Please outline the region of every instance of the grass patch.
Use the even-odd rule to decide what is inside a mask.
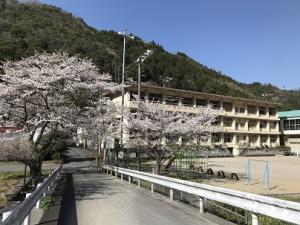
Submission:
[[[0,208],[4,207],[6,203],[7,202],[5,197],[4,196],[0,196]]]
[[[8,172],[4,173],[0,173],[0,208],[2,208],[6,203],[7,202],[5,197],[4,194],[6,192],[9,190],[11,190],[19,181],[23,179],[24,175],[23,173],[19,172]]]
[[[54,206],[56,202],[54,198],[52,196],[48,196],[44,198],[41,200],[41,208],[45,211],[49,209],[49,208]]]
[[[274,195],[270,197],[278,198],[284,200],[292,201],[297,202],[299,202],[300,204],[300,193],[298,196],[298,194],[296,195]]]
[[[0,192],[3,193],[12,188],[21,180],[23,179],[24,175],[23,173],[19,172],[8,172],[4,173],[0,173]]]

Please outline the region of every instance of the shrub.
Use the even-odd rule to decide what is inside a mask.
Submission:
[[[56,202],[54,198],[50,196],[48,196],[44,198],[41,200],[41,208],[46,211],[46,210],[55,205]]]

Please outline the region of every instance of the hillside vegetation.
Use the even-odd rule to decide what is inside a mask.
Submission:
[[[110,73],[115,81],[120,81],[123,41],[122,37],[113,31],[99,31],[87,25],[82,19],[53,6],[37,3],[19,3],[14,0],[0,0],[0,62],[9,59],[14,60],[31,55],[36,51],[43,51],[52,52],[58,50],[65,51],[72,55],[75,54],[92,59],[101,72],[106,72]],[[258,83],[248,84],[241,83],[236,81],[231,78],[192,59],[183,53],[172,54],[164,50],[164,48],[154,42],[146,43],[140,38],[136,37],[135,40],[128,40],[126,54],[126,77],[136,80],[137,69],[136,60],[146,49],[150,49],[154,50],[154,54],[145,61],[142,68],[143,81],[176,88],[234,96],[260,99],[265,100],[264,94],[267,94],[267,100],[283,103],[283,109],[289,109],[300,108],[300,91],[290,91],[282,90],[269,84],[262,84]]]

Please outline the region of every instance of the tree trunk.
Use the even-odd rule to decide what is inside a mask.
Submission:
[[[42,174],[42,161],[40,160],[35,160],[37,161],[33,161],[29,163],[28,162],[29,169],[30,167],[30,172],[32,179],[34,185],[36,186],[39,181],[40,178]]]
[[[161,162],[160,160],[157,160],[156,165],[156,174],[159,175],[161,174],[161,165],[162,167]]]
[[[139,150],[137,151],[138,165],[138,170],[141,171],[141,155]]]
[[[176,159],[176,155],[174,153],[169,160],[166,166],[166,169],[170,169],[170,168]]]
[[[103,156],[103,160],[104,166],[106,164],[107,150],[108,149],[104,149]]]

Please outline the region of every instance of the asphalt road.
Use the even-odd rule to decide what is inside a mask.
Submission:
[[[102,173],[97,173],[94,161],[80,161],[80,157],[89,158],[91,155],[83,150],[77,148],[73,148],[67,153],[70,158],[70,162],[63,166],[66,174],[66,183],[60,216],[59,224],[68,225],[95,225],[99,224],[104,225],[156,225],[160,224],[167,225],[180,225],[184,224],[203,225],[211,225],[216,223],[211,222],[206,218],[200,215],[196,209],[190,210],[185,209],[176,204],[172,203],[165,199],[158,197],[158,194],[151,194],[144,189],[140,189],[135,185],[129,184],[125,181],[121,181],[113,176]],[[75,162],[71,160],[74,155]]]

